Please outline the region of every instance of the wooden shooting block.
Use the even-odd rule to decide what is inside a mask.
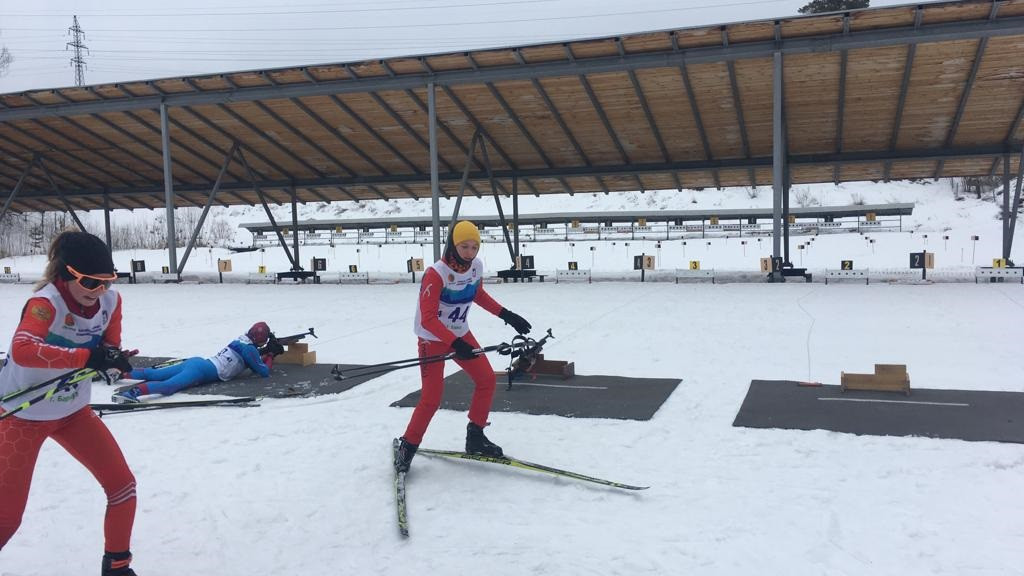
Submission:
[[[905,365],[889,364],[875,364],[875,374],[869,374],[841,373],[841,391],[851,390],[886,391],[901,392],[908,396],[910,395],[910,388],[909,377]]]
[[[297,342],[285,346],[286,350],[274,360],[276,363],[285,364],[292,364],[306,366],[316,363],[316,351],[308,351],[308,343]]]
[[[562,361],[558,360],[546,360],[543,354],[538,354],[537,360],[530,372],[540,374],[555,375],[560,376],[564,380],[568,379],[575,375],[573,362]]]
[[[538,354],[535,363],[530,369],[526,371],[526,374],[559,376],[562,380],[567,380],[575,375],[573,362],[562,361],[558,360],[546,360],[543,354]],[[506,372],[495,372],[496,377],[502,377],[506,376]]]

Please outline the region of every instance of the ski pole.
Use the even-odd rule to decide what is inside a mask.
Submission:
[[[64,381],[60,381],[51,389],[22,403],[11,410],[0,415],[0,421],[30,407],[35,404],[49,399],[59,392],[77,388],[78,384],[87,379],[91,379],[100,373],[95,370],[90,368],[90,369],[77,370],[71,373],[71,377]],[[44,386],[49,383],[43,383]]]
[[[374,375],[411,367],[443,361],[454,358],[456,352],[452,351],[447,353],[424,357],[420,357],[352,368],[346,371],[342,371],[337,363],[332,370],[336,380],[342,380],[347,378]],[[504,354],[506,350],[510,350],[512,346],[506,343],[475,349],[474,353],[481,354],[494,351]]]
[[[61,385],[67,382],[77,383],[87,378],[93,379],[97,376],[101,376],[106,379],[108,384],[111,383],[110,377],[105,373],[92,368],[77,368],[40,383],[32,385],[24,389],[9,393],[0,398],[0,403],[6,403],[17,399],[29,393],[40,390],[52,385]],[[173,359],[156,365],[155,367],[163,367],[176,364],[185,361],[182,359]],[[124,351],[129,358],[138,354],[138,350],[131,350],[129,351]]]
[[[0,398],[0,403],[5,403],[14,400],[27,394],[47,387],[52,385],[59,384],[66,380],[72,379],[80,373],[87,373],[94,374],[95,370],[88,368],[77,368],[40,383],[28,387],[24,389],[9,393]]]

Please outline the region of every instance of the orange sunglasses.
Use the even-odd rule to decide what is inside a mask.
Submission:
[[[94,292],[103,289],[108,289],[117,278],[117,275],[92,275],[84,274],[78,271],[70,265],[66,265],[68,272],[74,276],[75,280],[80,287],[90,292]]]

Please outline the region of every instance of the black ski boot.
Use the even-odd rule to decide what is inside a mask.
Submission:
[[[395,467],[398,472],[408,472],[410,467],[411,462],[418,448],[418,444],[413,444],[409,442],[403,437],[401,437],[400,442],[394,463]]]
[[[466,446],[465,451],[470,454],[475,454],[498,458],[503,458],[503,452],[501,447],[488,440],[483,432],[483,428],[471,422],[467,426]]]
[[[132,557],[130,551],[125,551],[116,553],[106,552],[103,557],[101,576],[137,576],[135,572],[129,567]]]

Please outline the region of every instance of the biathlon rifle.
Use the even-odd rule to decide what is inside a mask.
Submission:
[[[317,339],[318,337],[312,327],[305,332],[283,337],[277,337],[272,333],[270,333],[267,343],[259,349],[261,354],[269,353],[275,357],[285,352],[284,346],[293,344],[302,340],[307,336],[312,336]]]
[[[530,371],[535,365],[544,346],[549,339],[554,339],[552,331],[549,327],[545,336],[538,340],[521,335],[515,336],[507,352],[499,351],[500,355],[507,353],[510,357],[510,362],[506,371],[508,378],[507,390],[511,390],[514,379]]]
[[[337,364],[332,368],[331,373],[337,381],[344,380],[350,378],[382,374],[401,369],[419,366],[444,361],[455,358],[455,351],[450,351],[440,354],[423,357],[417,357],[371,365],[353,366],[349,368],[342,368],[342,364]],[[485,354],[491,352],[496,352],[501,355],[509,355],[513,358],[519,358],[528,345],[536,345],[537,341],[520,337],[519,343],[514,339],[512,343],[503,343],[474,349],[477,354]],[[548,333],[540,342],[541,347],[549,337],[553,338],[549,328]]]

